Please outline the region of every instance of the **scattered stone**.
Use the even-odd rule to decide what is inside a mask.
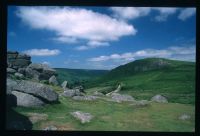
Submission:
[[[16,70],[11,68],[7,68],[7,73],[12,74],[13,74],[17,71]]]
[[[15,73],[15,75],[16,77],[21,79],[24,78],[24,75],[20,73]]]
[[[112,101],[118,102],[129,101],[135,101],[135,100],[132,96],[128,95],[124,95],[117,93],[112,93],[111,95]]]
[[[68,97],[79,96],[83,96],[84,94],[83,93],[78,90],[80,89],[65,89],[65,90],[62,94],[63,96]]]
[[[73,99],[75,100],[82,101],[86,100],[84,101],[93,101],[97,99],[99,97],[95,96],[74,96]]]
[[[155,95],[155,96],[151,98],[151,102],[152,101],[160,103],[168,103],[168,101],[164,96],[157,94],[159,95]]]
[[[54,75],[50,77],[52,78],[49,79],[49,84],[56,85],[58,85],[58,82],[55,76]]]
[[[40,121],[45,120],[49,117],[48,116],[47,114],[37,113],[28,113],[27,115],[29,116],[29,120],[33,123],[39,122]]]
[[[58,100],[58,94],[55,92],[50,88],[43,84],[35,82],[23,80],[20,80],[18,84],[16,85],[18,86],[14,86],[13,89],[17,91],[33,95],[34,96],[39,97],[50,102],[53,102]]]
[[[100,92],[96,91],[92,94],[95,96],[104,96],[104,94]]]
[[[182,114],[179,118],[181,120],[187,120],[191,119],[191,116],[186,114]]]
[[[77,119],[81,121],[81,123],[84,123],[82,124],[89,122],[90,122],[93,117],[90,113],[84,113],[80,111],[75,111],[77,112],[72,112],[71,115]]]
[[[66,81],[64,81],[61,85],[64,90],[68,88],[68,86],[67,88],[68,82]]]
[[[17,101],[17,106],[30,107],[36,107],[43,106],[45,103],[38,98],[33,96],[29,94],[24,93],[16,91],[12,91],[12,93],[15,97],[16,95]]]
[[[53,131],[57,130],[57,127],[56,127],[52,125],[50,126],[49,126],[43,129],[46,131]]]

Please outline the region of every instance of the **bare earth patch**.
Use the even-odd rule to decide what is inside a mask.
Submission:
[[[40,130],[41,130],[49,126],[55,126],[57,129],[58,130],[64,131],[69,130],[75,130],[75,129],[71,124],[67,123],[63,124],[58,124],[57,122],[51,121],[47,121],[49,122],[42,122],[40,126]]]
[[[47,120],[48,116],[47,114],[35,113],[27,113],[27,115],[29,118],[29,120],[33,123],[39,122],[40,121]]]

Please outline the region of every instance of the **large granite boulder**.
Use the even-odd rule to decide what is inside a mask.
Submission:
[[[167,97],[166,99],[164,96],[157,94],[159,95],[155,95],[155,96],[151,98],[151,102],[152,101],[160,103],[168,103]]]
[[[37,80],[35,81],[39,81],[40,73],[39,72],[28,67],[25,69],[25,74],[27,78],[31,78]]]
[[[55,76],[54,75],[50,77],[49,80],[49,84],[56,85],[58,85],[58,82]]]
[[[52,90],[52,89],[48,87],[43,84],[35,82],[23,80],[21,80],[13,89],[17,91],[30,94],[37,97],[41,97],[40,98],[49,102],[53,102],[58,100],[58,94]]]
[[[17,101],[17,106],[30,107],[36,107],[41,106],[45,104],[43,101],[36,97],[33,97],[35,96],[29,94],[16,91],[12,91],[12,93],[15,97],[16,95]]]
[[[6,86],[7,84],[6,94],[11,94],[11,93],[14,87],[15,88],[16,87],[18,83],[16,81],[9,78],[7,78]]]
[[[24,75],[20,73],[18,73],[18,72],[14,74],[15,76],[16,77],[20,79],[24,78]]]

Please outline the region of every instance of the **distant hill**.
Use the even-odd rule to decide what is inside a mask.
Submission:
[[[105,70],[96,70],[80,69],[76,69],[60,68],[55,68],[57,72],[58,76],[57,78],[60,83],[61,83],[66,80],[67,81],[68,81],[71,86],[78,84],[83,84],[88,81],[97,79],[97,78],[102,76],[106,74],[109,71]]]
[[[100,88],[115,88],[118,83],[122,83],[122,93],[127,93],[131,95],[136,98],[143,99],[143,98],[148,99],[156,94],[160,94],[164,95],[169,98],[171,102],[190,103],[194,104],[195,96],[195,62],[189,62],[173,60],[166,59],[160,58],[148,58],[134,61],[124,65],[122,65],[110,71],[99,79],[92,82],[89,82],[85,85],[92,90],[101,90]],[[101,91],[105,93],[113,90],[106,89],[108,90],[102,89]]]

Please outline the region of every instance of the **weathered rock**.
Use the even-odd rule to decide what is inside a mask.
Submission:
[[[7,59],[8,67],[11,67],[16,69],[24,67],[27,67],[31,62],[31,57],[25,54],[19,54],[18,52],[14,52],[8,51],[7,54]]]
[[[20,73],[15,73],[15,75],[16,77],[21,79],[24,78],[24,75]]]
[[[69,82],[65,81],[61,84],[61,86],[64,90],[68,88],[68,86],[67,88],[68,83]]]
[[[12,74],[13,74],[17,71],[16,70],[11,68],[7,68],[7,73]]]
[[[72,112],[71,115],[75,117],[77,119],[81,121],[81,123],[84,123],[82,124],[89,122],[90,122],[93,117],[90,113],[84,113],[80,111],[75,111],[77,112]]]
[[[39,81],[40,73],[39,72],[28,67],[25,69],[25,75],[27,78],[31,78],[36,80]]]
[[[164,96],[160,95],[155,95],[155,96],[151,98],[151,102],[152,101],[160,103],[168,103],[168,101]]]
[[[16,91],[12,91],[12,94],[17,97],[17,106],[30,107],[36,107],[44,105],[45,103],[36,97],[35,97],[32,95]]]
[[[12,94],[11,93],[14,87],[15,88],[17,86],[17,82],[9,78],[7,78],[7,84],[6,82],[7,86],[6,84],[7,88],[6,91],[7,89],[6,93],[8,94]]]
[[[65,91],[61,94],[64,96],[68,97],[79,96],[83,96],[84,94],[77,89],[65,89]]]
[[[192,117],[191,116],[187,114],[183,114],[178,118],[181,120],[188,120]]]
[[[36,63],[34,63],[30,64],[27,68],[31,72],[30,76],[33,77],[34,77],[35,74],[36,80],[38,77],[38,80],[50,80],[48,79],[54,75],[58,75],[56,74],[56,70],[53,69],[48,66],[48,65]]]
[[[93,101],[97,99],[99,97],[95,96],[73,96],[74,101],[75,100],[82,101]]]
[[[30,81],[22,80],[13,88],[13,89],[21,92],[30,94],[34,96],[39,97],[42,99],[46,100],[50,102],[53,102],[58,100],[58,94],[55,92],[50,88],[40,83]]]
[[[112,93],[111,96],[112,100],[116,102],[130,101],[134,101],[135,100],[132,96],[128,95],[124,95],[117,93]]]
[[[55,76],[53,74],[53,77],[52,75],[50,79],[49,77],[49,84],[56,85],[58,85],[58,82]]]
[[[100,92],[96,91],[92,94],[95,96],[104,96],[104,94]]]
[[[57,130],[57,127],[56,127],[52,125],[50,126],[49,126],[43,129],[44,130],[49,131],[53,131]]]
[[[26,68],[20,68],[19,67],[18,72],[24,75],[26,74]]]

